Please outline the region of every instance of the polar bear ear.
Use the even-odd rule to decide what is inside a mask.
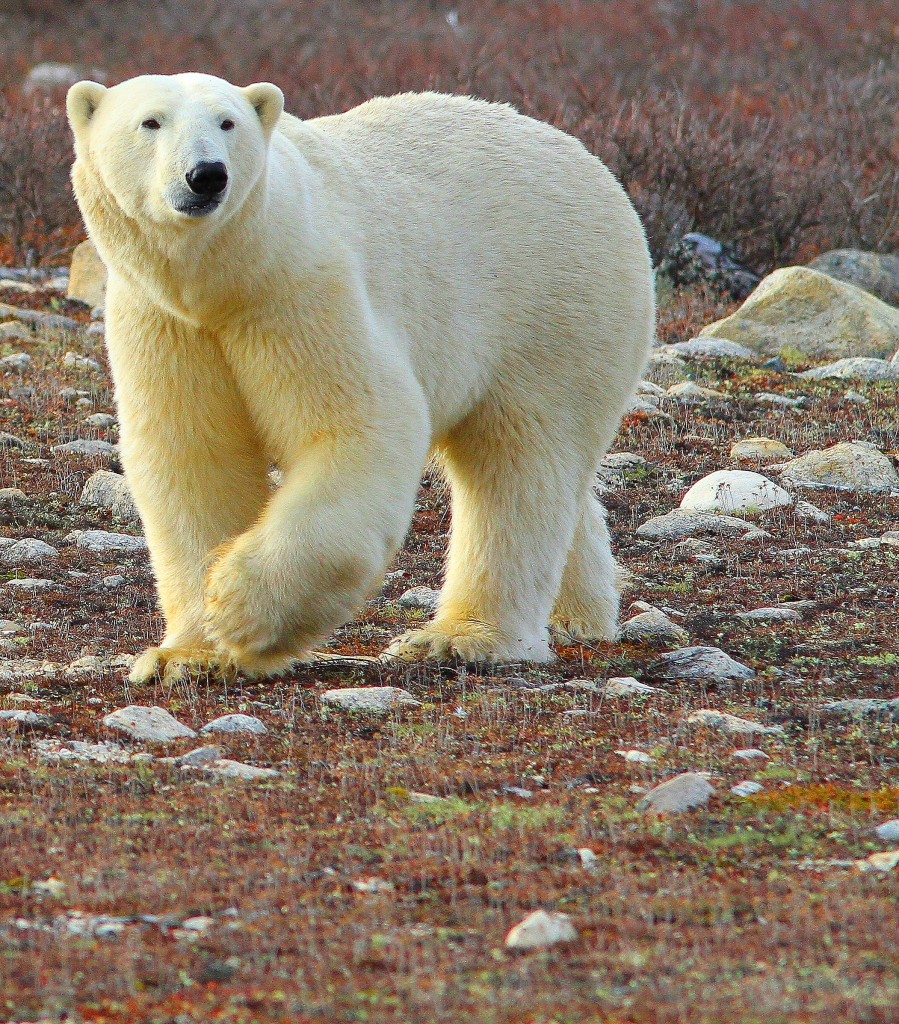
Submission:
[[[72,86],[67,93],[67,115],[73,131],[76,135],[80,134],[88,125],[107,90],[103,85],[92,81],[81,81]]]
[[[254,108],[259,117],[266,134],[271,134],[284,108],[284,97],[282,91],[275,85],[268,83],[258,83],[246,87],[243,91],[247,99]]]

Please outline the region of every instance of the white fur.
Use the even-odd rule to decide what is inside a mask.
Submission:
[[[75,189],[88,229],[109,268],[107,336],[120,414],[122,460],[143,519],[167,624],[165,639],[138,661],[134,678],[230,664],[251,672],[278,672],[349,618],[377,584],[408,529],[421,471],[431,452],[441,459],[452,487],[453,526],[445,584],[434,622],[393,642],[392,656],[549,660],[549,621],[581,638],[610,635],[617,615],[616,572],[602,510],[590,491],[595,468],[610,443],[650,346],[654,317],[650,261],[638,217],[612,174],[575,139],[504,106],[432,93],[376,99],[344,114],[302,122],[281,112],[280,92],[269,84],[240,89],[213,77],[192,75],[139,77],[110,89],[84,82],[71,89],[68,109],[76,140]],[[178,213],[185,172],[199,159],[225,162],[230,180],[223,205],[203,218]],[[283,468],[286,482],[272,495],[265,477],[271,461]]]

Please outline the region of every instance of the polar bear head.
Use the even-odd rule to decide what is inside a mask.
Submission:
[[[264,82],[241,89],[213,76],[192,73],[169,76],[140,76],[110,88],[86,80],[71,87],[67,99],[68,116],[75,139],[76,161],[73,173],[76,194],[84,211],[89,206],[115,207],[138,224],[164,226],[222,222],[241,208],[265,170],[269,140],[283,109],[283,95],[278,87]]]

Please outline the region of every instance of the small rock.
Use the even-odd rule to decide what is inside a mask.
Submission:
[[[26,446],[26,442],[10,433],[0,432],[0,449],[24,449]]]
[[[90,476],[83,487],[79,501],[83,505],[92,506],[111,510],[117,518],[128,519],[138,519],[138,513],[125,477],[119,474],[104,470],[98,470]]]
[[[863,442],[842,442],[824,450],[814,450],[777,467],[782,479],[796,486],[854,491],[865,493],[885,493],[899,490],[899,475],[888,458],[873,446]]]
[[[580,860],[582,868],[587,871],[592,871],[597,870],[599,859],[595,853],[589,848],[578,848],[576,851]]]
[[[104,577],[101,581],[102,586],[107,589],[117,589],[126,584],[126,578],[118,573]]]
[[[0,358],[0,365],[3,369],[21,372],[25,371],[32,364],[32,357],[26,353],[14,353]]]
[[[105,727],[124,732],[134,740],[163,743],[184,738],[194,738],[197,734],[191,729],[181,723],[163,708],[156,706],[151,707],[132,705],[107,714],[103,719]]]
[[[13,488],[4,488],[0,489],[0,507],[11,508],[18,506],[28,504],[28,497],[21,489],[12,487]]]
[[[397,604],[401,607],[409,609],[421,610],[430,613],[436,610],[437,605],[440,595],[440,591],[422,586],[408,589],[397,599]]]
[[[504,942],[505,947],[510,950],[525,951],[550,947],[558,944],[574,942],[578,939],[578,934],[568,915],[560,913],[538,910],[531,913],[509,931]]]
[[[0,547],[0,564],[8,566],[19,566],[37,564],[49,559],[56,559],[59,554],[58,550],[42,541],[32,538],[27,538]]]
[[[636,535],[641,538],[665,541],[672,541],[699,534],[712,534],[717,535],[740,534],[745,539],[768,536],[766,532],[739,518],[692,510],[678,509],[664,515],[654,517],[636,529]]]
[[[208,765],[222,759],[222,751],[217,747],[210,745],[206,745],[194,749],[184,754],[172,759],[173,763],[179,767],[186,765],[195,767]]]
[[[26,326],[18,321],[12,320],[0,324],[0,341],[33,341],[35,337],[34,333]],[[11,367],[17,370],[18,367]]]
[[[88,655],[75,660],[69,664],[65,670],[66,676],[82,676],[102,672],[105,667],[104,662],[98,656]]]
[[[701,709],[687,716],[686,724],[707,728],[730,736],[739,735],[784,735],[784,729],[779,726],[764,726],[756,722],[711,709]]]
[[[85,418],[84,424],[95,429],[107,429],[116,425],[117,422],[115,417],[106,413],[96,413]]]
[[[347,711],[377,714],[385,714],[402,707],[416,707],[421,705],[407,690],[396,687],[367,687],[332,688],[321,695],[322,703]]]
[[[54,719],[49,716],[37,713],[32,710],[0,710],[0,723],[5,722],[11,723],[16,727],[41,731],[52,729],[56,723]]]
[[[102,457],[109,458],[117,456],[117,446],[98,439],[79,439],[68,443],[50,447],[53,454],[69,457],[96,458]]]
[[[215,733],[223,733],[236,734],[243,733],[259,735],[266,734],[268,730],[262,721],[255,717],[243,714],[228,714],[217,718],[207,724],[200,729],[200,734]]]
[[[66,540],[72,542],[78,547],[97,553],[118,552],[132,554],[145,551],[148,547],[145,538],[119,533],[114,533],[98,530],[87,530],[85,531],[74,531],[66,536]]]
[[[745,346],[720,338],[711,339],[699,337],[688,341],[671,344],[667,347],[680,357],[690,360],[734,359],[743,360],[751,360],[755,358],[754,353]]]
[[[899,306],[899,255],[878,253],[849,249],[839,249],[826,252],[810,262],[810,268],[843,282],[854,285],[874,295],[890,305]]]
[[[899,850],[895,851],[873,853],[867,858],[855,861],[857,867],[863,872],[879,872],[886,873],[892,871],[899,863]]]
[[[685,405],[706,404],[729,402],[731,398],[722,392],[700,386],[691,381],[687,381],[670,386],[666,392],[667,397]]]
[[[739,470],[714,472],[695,483],[683,497],[679,508],[688,511],[739,513],[766,510],[793,505],[793,498],[785,490],[760,474]]]
[[[899,841],[899,818],[889,820],[876,827],[875,831],[877,835],[881,840],[890,842],[895,841]]]
[[[755,781],[746,780],[731,787],[730,792],[735,795],[744,798],[755,794],[763,790],[763,786]]]
[[[630,763],[647,764],[654,762],[654,758],[642,751],[635,749],[624,750],[620,749],[615,752],[625,760]]]
[[[844,718],[887,717],[899,721],[899,697],[891,700],[856,698],[827,703],[820,708],[820,713],[824,716],[840,717]]]
[[[607,680],[601,691],[604,695],[613,696],[636,696],[664,692],[658,688],[643,683],[632,677],[614,677]]]
[[[636,615],[621,624],[615,639],[619,642],[664,646],[673,645],[683,646],[689,642],[689,633],[675,623],[663,612],[655,607]]]
[[[637,805],[638,810],[662,814],[671,813],[682,813],[705,804],[716,793],[705,774],[686,772],[664,782],[651,789]]]
[[[844,401],[853,405],[866,406],[870,404],[869,400],[858,392],[853,390],[848,390],[843,397]]]
[[[63,366],[70,368],[75,368],[81,370],[89,370],[98,371],[102,370],[101,364],[95,360],[70,351],[65,353],[63,360]]]
[[[655,665],[650,667],[650,672],[663,678],[674,680],[706,682],[727,682],[754,678],[755,672],[747,666],[733,659],[723,651],[714,647],[696,646],[686,648],[663,655]]]
[[[203,766],[203,770],[221,778],[245,781],[260,781],[280,777],[281,773],[277,770],[249,765],[229,759],[219,759]],[[190,768],[187,764],[184,768]]]
[[[831,514],[804,500],[797,500],[793,510],[797,516],[819,523],[826,523],[830,522],[832,518]]]
[[[355,890],[361,893],[368,894],[378,894],[382,893],[393,892],[395,888],[394,884],[389,880],[373,876],[366,878],[353,880],[352,885]]]
[[[795,409],[801,409],[807,404],[808,400],[805,396],[792,397],[781,395],[775,393],[762,392],[754,394],[754,398],[757,403],[770,406]]]
[[[117,744],[105,741],[96,743],[72,740],[63,741],[55,740],[38,740],[34,743],[39,756],[45,759],[66,762],[127,763],[133,759],[133,755]]]
[[[745,748],[747,749],[736,750],[731,753],[731,757],[742,760],[770,760],[769,755],[760,749],[754,748]]]
[[[800,612],[794,609],[779,607],[762,607],[750,611],[738,614],[738,618],[745,621],[768,623],[780,621],[796,621],[801,620],[802,616]]]
[[[744,461],[765,463],[781,461],[793,457],[794,452],[781,442],[777,440],[760,437],[750,437],[735,443],[730,450],[730,457],[738,461]]]
[[[881,381],[899,378],[899,366],[887,360],[867,357],[852,357],[838,360],[832,363],[797,374],[801,378],[814,380],[833,379],[843,379],[857,381]]]

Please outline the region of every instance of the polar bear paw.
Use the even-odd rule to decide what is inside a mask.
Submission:
[[[545,662],[553,660],[553,654],[546,640],[541,637],[530,642],[519,639],[510,639],[496,625],[476,620],[464,620],[444,623],[434,622],[423,628],[409,631],[394,639],[381,656],[383,662],[405,661],[410,662],[429,660],[440,662],[486,663],[530,661]]]
[[[192,676],[213,675],[220,675],[225,668],[221,663],[218,653],[210,647],[172,646],[163,645],[148,648],[134,661],[128,678],[132,684],[143,684],[160,677],[163,682],[170,684],[183,681]]]

